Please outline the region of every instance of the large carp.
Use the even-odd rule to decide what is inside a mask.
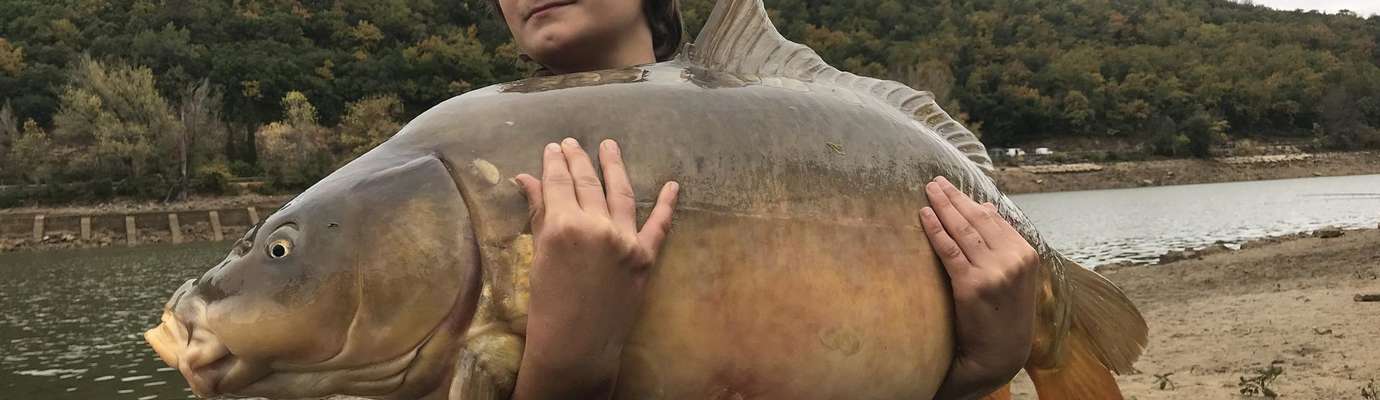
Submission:
[[[221,264],[179,288],[167,304],[162,324],[145,335],[158,354],[187,378],[196,394],[297,398],[345,395],[390,399],[506,399],[513,387],[522,352],[532,246],[525,199],[510,177],[539,170],[538,148],[569,135],[590,144],[607,137],[620,141],[637,193],[653,193],[657,183],[676,179],[683,188],[673,230],[649,279],[646,302],[626,348],[615,396],[624,399],[912,399],[932,397],[950,365],[954,350],[952,300],[946,276],[917,221],[918,211],[927,204],[922,185],[942,174],[979,202],[992,201],[1042,256],[1035,339],[1027,369],[1042,398],[1100,399],[1121,397],[1110,371],[1128,372],[1146,342],[1146,325],[1130,301],[1111,283],[1051,250],[984,172],[991,164],[976,137],[941,110],[929,93],[832,69],[807,47],[784,40],[773,27],[759,0],[722,0],[701,35],[676,61],[617,70],[537,78],[478,90],[447,101],[417,117],[390,140],[311,187],[250,231]]]

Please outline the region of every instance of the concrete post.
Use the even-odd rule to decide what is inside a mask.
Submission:
[[[127,246],[134,246],[138,244],[137,233],[135,222],[135,218],[132,216],[126,216],[125,219],[126,234]]]
[[[91,240],[91,217],[81,217],[80,224],[81,222],[81,237],[83,241],[87,241]]]
[[[209,219],[211,224],[212,232],[212,236],[214,241],[223,241],[224,239],[220,220],[219,216],[218,211],[209,211]]]
[[[259,216],[255,207],[248,207],[247,209],[251,227],[259,223]]]
[[[34,217],[33,228],[33,238],[35,242],[41,242],[43,239],[45,228],[45,215],[37,215]]]
[[[168,213],[169,228],[171,233],[172,242],[175,244],[182,243],[183,239],[179,221],[178,214],[174,213]]]

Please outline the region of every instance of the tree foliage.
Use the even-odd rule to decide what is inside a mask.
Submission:
[[[0,38],[0,73],[16,76],[22,72],[25,66],[23,49],[15,47],[4,38]]]
[[[150,1],[0,0],[0,103],[11,104],[13,121],[32,119],[48,131],[57,179],[161,179],[176,189],[188,187],[188,173],[223,160],[237,171],[271,170],[288,180],[276,146],[322,150],[313,165],[337,165],[388,136],[391,124],[407,120],[447,98],[479,87],[525,77],[534,67],[521,61],[505,26],[482,1],[347,0],[327,2],[239,0]],[[1379,146],[1380,108],[1380,17],[1279,10],[1222,0],[933,0],[766,0],[776,24],[787,37],[810,45],[832,64],[857,73],[898,80],[933,92],[944,107],[997,147],[1068,137],[1111,138],[1170,155],[1207,154],[1214,145],[1239,138],[1314,138],[1319,145],[1340,148]],[[681,0],[689,36],[697,33],[716,0]],[[284,115],[284,99],[292,95],[315,110],[311,125]],[[108,66],[104,80],[97,80],[91,63]]]
[[[370,97],[350,104],[337,129],[339,133],[337,154],[347,155],[351,158],[361,155],[389,138],[399,130],[401,126],[398,120],[402,112],[402,104],[397,96],[388,95]]]
[[[180,129],[168,103],[157,91],[151,69],[143,67],[132,67],[118,63],[108,66],[89,58],[82,58],[73,70],[68,84],[62,91],[59,113],[54,116],[54,138],[70,157],[61,168],[70,177],[104,177],[118,180],[132,178],[137,179],[154,176],[171,177],[167,157],[176,147],[173,138]]]
[[[31,118],[24,123],[22,132],[19,137],[12,142],[8,159],[9,165],[22,182],[31,183],[46,183],[52,176],[53,167],[49,159],[52,144],[48,134]]]
[[[286,188],[301,188],[314,182],[328,173],[333,164],[330,150],[330,139],[328,131],[318,124],[316,109],[302,92],[290,92],[282,98],[282,104],[286,117],[281,121],[271,123],[259,129],[255,135],[259,144],[259,159],[264,171],[275,185]]]

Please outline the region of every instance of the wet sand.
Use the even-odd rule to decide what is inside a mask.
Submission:
[[[1380,230],[1348,231],[1339,238],[1294,238],[1247,249],[1208,255],[1202,258],[1154,266],[1124,267],[1103,272],[1121,286],[1140,307],[1150,326],[1150,345],[1136,365],[1141,373],[1117,378],[1127,399],[1240,399],[1240,379],[1258,376],[1257,370],[1277,365],[1283,372],[1269,387],[1286,399],[1363,399],[1362,392],[1369,384],[1380,388],[1380,302],[1354,302],[1356,294],[1380,294]],[[1017,399],[1035,399],[1030,383],[1022,375],[1013,387]],[[1166,375],[1170,383],[1162,390],[1156,375]]]

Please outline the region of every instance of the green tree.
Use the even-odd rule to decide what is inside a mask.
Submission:
[[[398,120],[403,110],[401,102],[396,96],[390,95],[372,96],[349,104],[346,114],[337,128],[339,149],[337,153],[345,159],[353,159],[375,147],[395,134],[402,127]]]
[[[1185,123],[1200,111],[1229,124],[1228,138],[1308,135],[1315,126],[1336,126],[1351,117],[1370,127],[1380,126],[1380,19],[1275,10],[1216,0],[1082,1],[1052,0],[834,0],[765,0],[776,25],[788,38],[814,46],[828,62],[853,72],[903,81],[935,93],[949,112],[982,129],[984,141],[992,145],[1015,145],[1051,137],[1100,136],[1140,144],[1169,143],[1155,128],[1160,117]],[[147,67],[157,79],[154,86],[164,99],[182,99],[184,88],[205,80],[224,90],[220,115],[226,120],[228,160],[245,166],[257,162],[256,130],[281,118],[281,98],[295,90],[312,99],[320,125],[337,126],[350,112],[350,101],[394,93],[403,106],[397,120],[406,121],[447,98],[473,89],[528,76],[533,65],[521,62],[505,24],[481,1],[347,0],[332,1],[56,1],[0,0],[0,101],[10,101],[17,119],[31,118],[54,133],[55,147],[72,148],[58,133],[54,119],[72,82],[69,71],[85,56]],[[688,39],[698,33],[716,0],[682,0]],[[1346,113],[1320,108],[1332,86],[1346,87],[1359,112]],[[934,75],[917,80],[907,76],[919,62]],[[1338,138],[1354,147],[1370,142]]]
[[[1151,120],[1148,124],[1148,128],[1152,133],[1148,143],[1152,151],[1156,154],[1167,156],[1180,156],[1185,155],[1190,144],[1189,138],[1179,131],[1177,124],[1170,118],[1166,116],[1159,116]]]
[[[47,183],[52,176],[54,167],[53,162],[54,158],[52,153],[53,147],[48,134],[31,118],[24,123],[23,132],[13,143],[9,151],[9,163],[23,181],[34,184]]]
[[[303,93],[294,91],[284,96],[282,100],[284,119],[261,127],[256,134],[259,151],[259,160],[266,174],[275,185],[285,188],[303,188],[325,176],[334,163],[329,150],[329,132],[318,124],[316,110]]]
[[[14,46],[4,38],[0,37],[0,73],[4,73],[13,76],[18,76],[23,71],[25,66],[23,49]]]
[[[1208,158],[1212,156],[1212,151],[1223,144],[1227,138],[1225,134],[1228,124],[1224,121],[1218,120],[1206,113],[1200,112],[1195,114],[1183,123],[1182,131],[1187,140],[1186,150],[1191,156],[1202,158]]]
[[[64,167],[64,173],[77,178],[121,180],[158,177],[159,183],[166,185],[173,176],[170,154],[175,147],[172,140],[180,128],[166,100],[158,93],[152,71],[147,68],[114,63],[109,66],[89,58],[82,58],[71,72],[70,80],[61,97],[61,107],[54,119],[54,138],[57,145],[74,149],[73,157]]]
[[[1366,123],[1366,117],[1362,108],[1365,103],[1361,102],[1345,87],[1333,86],[1328,89],[1327,93],[1317,107],[1322,116],[1322,144],[1328,147],[1342,149],[1350,149],[1380,146],[1380,130]]]
[[[402,91],[403,97],[414,102],[425,99],[429,104],[432,99],[443,99],[466,92],[476,87],[474,81],[487,82],[493,80],[493,61],[484,44],[478,40],[478,29],[472,26],[464,29],[456,29],[443,35],[435,35],[429,36],[402,50],[402,54],[406,69],[410,73],[405,74]]]

